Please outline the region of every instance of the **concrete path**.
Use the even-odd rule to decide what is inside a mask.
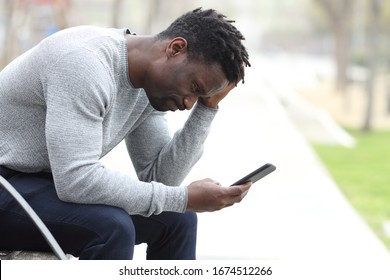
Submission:
[[[305,279],[299,271],[307,271],[307,279],[379,279],[390,279],[390,255],[384,246],[350,206],[300,132],[295,127],[271,90],[264,82],[262,75],[268,70],[263,68],[260,60],[253,61],[253,66],[248,72],[245,84],[240,86],[223,102],[206,145],[204,156],[186,179],[187,183],[207,177],[214,178],[227,186],[264,163],[269,162],[277,166],[277,170],[254,185],[242,203],[218,212],[199,214],[198,259],[224,259],[229,260],[252,259],[281,262],[295,267],[297,273],[292,273],[288,279]],[[119,146],[105,161],[118,169],[124,169],[123,146]],[[186,113],[179,112],[169,115],[173,130],[179,127],[186,117]],[[143,258],[144,248],[140,247],[136,257]]]

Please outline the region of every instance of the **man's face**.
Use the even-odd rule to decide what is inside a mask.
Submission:
[[[197,97],[210,97],[224,89],[229,84],[220,66],[217,64],[208,65],[198,60],[188,60],[186,54],[174,59],[168,60],[163,64],[150,71],[147,83],[144,88],[151,104],[157,111],[165,111],[190,110],[199,98]]]

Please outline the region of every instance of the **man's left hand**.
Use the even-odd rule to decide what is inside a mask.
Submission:
[[[221,100],[226,97],[227,94],[236,86],[235,82],[229,82],[229,84],[221,91],[210,97],[200,97],[198,98],[199,102],[200,102],[206,106],[212,108],[218,108],[218,105]]]

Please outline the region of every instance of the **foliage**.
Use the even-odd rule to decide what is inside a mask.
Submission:
[[[386,246],[390,249],[390,237],[384,235],[383,223],[390,220],[390,151],[389,147],[390,139],[390,131],[376,131],[368,133],[354,131],[350,131],[357,141],[357,146],[352,149],[336,146],[323,146],[315,145],[315,149],[333,177],[347,198],[377,235],[382,239]]]

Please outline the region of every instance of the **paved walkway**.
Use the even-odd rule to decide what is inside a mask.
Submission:
[[[229,185],[236,180],[266,162],[270,162],[277,166],[277,170],[254,185],[248,195],[242,203],[218,212],[199,214],[198,259],[258,259],[301,265],[295,269],[307,270],[309,262],[314,275],[308,274],[308,279],[373,279],[390,279],[390,255],[383,245],[350,206],[306,141],[294,126],[281,105],[262,79],[262,70],[260,61],[253,61],[253,67],[248,71],[246,83],[238,87],[220,106],[220,112],[216,118],[202,158],[187,178],[186,182],[209,177],[219,180],[222,184]],[[181,125],[186,113],[176,113],[169,116],[173,129]],[[302,279],[302,275],[297,272],[295,277],[291,275],[290,279]],[[119,168],[123,168],[123,161],[114,160]],[[113,158],[121,156],[120,152],[114,153]],[[141,246],[141,259],[143,251]]]

